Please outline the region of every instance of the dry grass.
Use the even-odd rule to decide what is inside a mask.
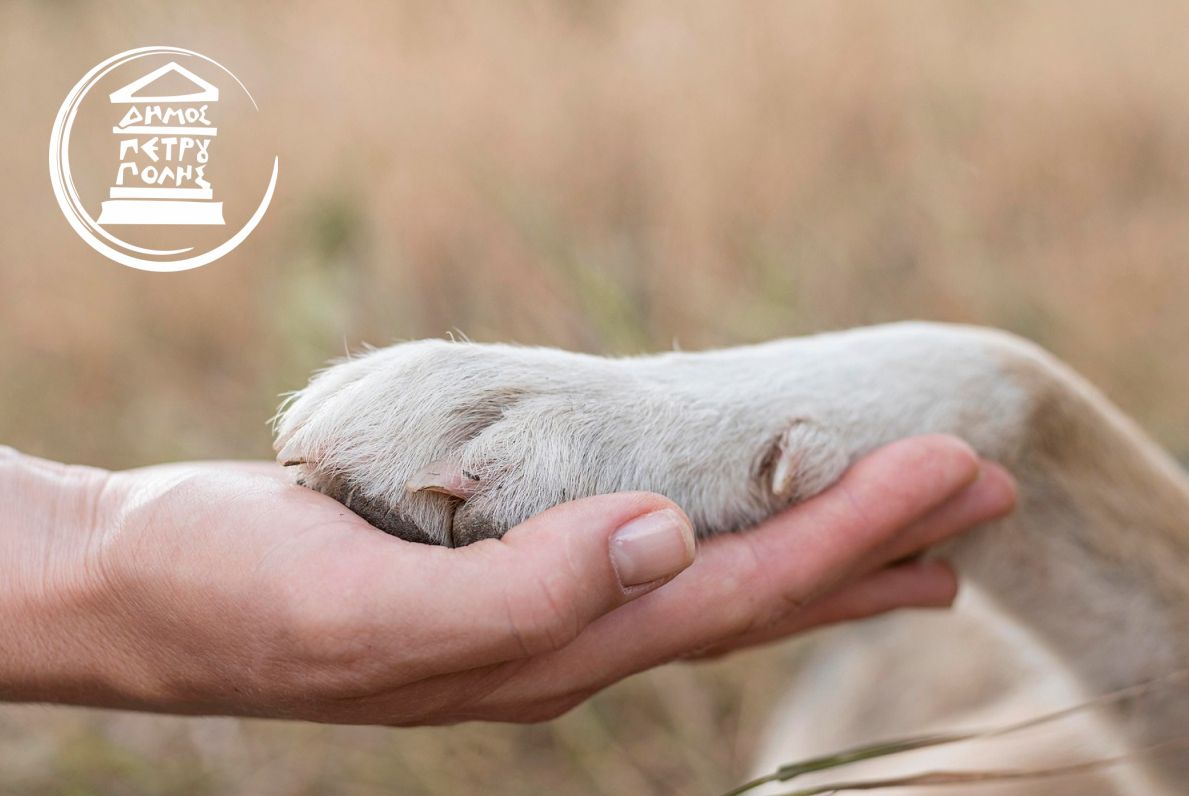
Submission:
[[[0,96],[4,96],[0,253],[0,441],[55,458],[117,467],[181,457],[265,456],[274,397],[345,346],[461,330],[476,339],[507,339],[613,352],[714,345],[913,316],[1004,326],[1039,340],[1075,364],[1172,449],[1189,453],[1189,311],[1189,94],[1185,4],[908,2],[602,3],[268,4],[11,0],[0,7]],[[759,719],[787,669],[771,654],[703,668],[672,667],[622,684],[559,722],[536,728],[473,727],[405,732],[228,721],[188,721],[28,708],[0,711],[0,791],[27,793],[707,793],[736,781]],[[86,69],[111,53],[146,43],[172,43],[206,52],[234,68],[265,107],[283,167],[278,197],[260,230],[231,257],[197,272],[165,276],[132,272],[96,258],[66,226],[50,194],[43,153],[57,102]]]

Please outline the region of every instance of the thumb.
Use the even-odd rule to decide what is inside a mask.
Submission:
[[[658,494],[636,492],[595,496],[556,506],[511,529],[501,540],[488,540],[452,551],[468,560],[453,571],[461,575],[470,569],[493,606],[502,604],[507,612],[501,640],[510,647],[500,651],[511,657],[528,656],[558,649],[572,641],[586,625],[613,609],[664,584],[692,563],[695,553],[693,525],[676,505]]]

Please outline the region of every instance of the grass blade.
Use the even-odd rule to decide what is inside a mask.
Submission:
[[[859,791],[906,787],[995,783],[1011,781],[1046,779],[1096,772],[1113,766],[1133,761],[1140,757],[1161,754],[1172,751],[1189,749],[1189,737],[1154,745],[1130,754],[1079,762],[1067,765],[1036,769],[985,771],[935,771],[893,778],[832,783],[784,793],[779,796],[819,796],[850,791]]]
[[[913,737],[860,746],[834,754],[821,756],[782,766],[772,773],[749,781],[723,794],[723,796],[740,796],[762,785],[777,782],[786,782],[807,773],[839,767],[866,760],[932,747],[967,741],[994,738],[1022,731],[1058,721],[1095,708],[1146,695],[1158,690],[1189,681],[1189,667],[1147,681],[1104,694],[1073,706],[1037,716],[1006,726],[981,730],[949,733]]]

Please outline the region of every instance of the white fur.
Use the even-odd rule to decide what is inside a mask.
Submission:
[[[279,459],[295,464],[304,483],[367,509],[365,515],[437,543],[463,542],[498,533],[553,504],[591,494],[636,488],[664,493],[685,508],[702,534],[742,529],[828,486],[858,457],[892,440],[927,432],[955,433],[1014,472],[1021,482],[1021,508],[1014,518],[968,536],[947,552],[1008,619],[983,620],[985,624],[1023,623],[1055,663],[1039,667],[1064,688],[1041,688],[1037,693],[1099,693],[1169,671],[1186,662],[1185,624],[1189,617],[1189,492],[1182,472],[1085,382],[1035,346],[1000,332],[935,324],[905,323],[717,351],[607,359],[546,349],[424,341],[374,351],[324,370],[283,409],[278,422]],[[1130,745],[1164,740],[1189,725],[1189,700],[1182,693],[1141,711],[1112,714],[1102,724]],[[921,656],[953,656],[973,672],[1011,658],[1011,644],[999,644],[997,657],[983,651],[990,641],[947,648],[944,623],[916,642]],[[864,652],[863,682],[832,684],[830,711],[860,716],[881,654],[878,645]],[[1100,792],[1155,793],[1189,775],[1187,765],[1160,760],[1146,765],[1142,785]],[[467,483],[466,500],[424,489],[427,469],[436,474],[444,465]],[[1046,702],[1016,683],[990,704],[1045,707]],[[785,727],[779,759],[795,759],[811,738]],[[867,720],[829,737],[842,747],[881,725]],[[918,722],[957,722],[965,714],[929,707]],[[911,710],[893,718],[903,734],[917,732]],[[1117,748],[1101,731],[1088,748]],[[821,659],[846,660],[846,646]],[[879,688],[906,688],[901,682],[879,682]]]

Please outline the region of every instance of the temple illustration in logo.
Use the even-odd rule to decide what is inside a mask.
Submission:
[[[213,189],[205,174],[210,155],[210,145],[219,132],[208,118],[209,108],[220,99],[218,88],[175,62],[171,62],[110,93],[109,98],[113,106],[128,106],[117,126],[111,128],[118,140],[120,164],[108,200],[103,201],[97,223],[101,225],[224,225],[222,202],[214,200]]]

